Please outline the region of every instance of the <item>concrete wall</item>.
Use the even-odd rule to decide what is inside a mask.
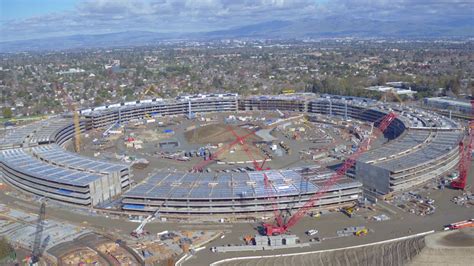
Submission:
[[[120,175],[116,174],[109,175],[105,175],[101,178],[96,180],[89,185],[90,189],[91,201],[92,205],[94,206],[105,201],[112,199],[120,194],[121,194],[121,180]]]
[[[355,172],[356,180],[360,181],[365,187],[371,189],[371,190],[376,189],[378,193],[386,194],[390,192],[390,186],[389,182],[390,178],[390,171],[373,165],[358,161],[357,160],[355,168]]]

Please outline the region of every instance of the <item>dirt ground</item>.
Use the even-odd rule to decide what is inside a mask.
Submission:
[[[415,257],[409,265],[414,266],[418,266],[465,265],[472,265],[472,261],[474,261],[474,228],[468,228],[466,229],[458,230],[454,231],[442,232],[426,236],[425,238],[426,246],[419,255]]]
[[[210,124],[193,129],[186,132],[184,134],[188,142],[194,144],[204,144],[211,143],[209,144],[228,143],[236,140],[236,137],[229,128],[232,128],[237,135],[242,136],[248,135],[250,131],[246,129],[240,127],[221,124]],[[246,142],[250,143],[253,141],[260,140],[260,138],[254,135],[252,135],[245,139]]]

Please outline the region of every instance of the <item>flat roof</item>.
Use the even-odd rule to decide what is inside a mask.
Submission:
[[[291,170],[269,170],[271,171],[240,173],[225,173],[217,175],[206,173],[158,173],[143,182],[124,194],[124,198],[129,198],[186,199],[219,199],[242,198],[267,198],[270,192],[266,189],[271,189],[271,194],[275,196],[288,196],[302,194],[316,193],[323,186],[324,180],[318,183],[309,181],[300,175],[297,171]],[[342,178],[331,189],[341,189],[361,186],[360,182],[346,178]],[[266,174],[271,183],[271,187],[266,188],[264,182],[264,174]]]

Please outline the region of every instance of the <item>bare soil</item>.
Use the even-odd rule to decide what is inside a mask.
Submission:
[[[229,143],[236,140],[236,136],[231,132],[230,127],[238,136],[244,136],[250,133],[251,131],[240,127],[228,125],[220,124],[211,124],[209,125],[201,126],[194,129],[188,131],[184,133],[186,139],[189,143],[196,144],[208,144]],[[244,140],[249,143],[261,139],[253,134]]]

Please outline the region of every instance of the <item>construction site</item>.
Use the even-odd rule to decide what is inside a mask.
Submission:
[[[380,232],[383,223],[400,223],[403,217],[434,217],[444,197],[461,212],[456,217],[466,219],[469,228],[473,223],[465,210],[473,204],[468,177],[471,163],[472,133],[465,121],[457,121],[410,105],[380,102],[362,98],[307,94],[276,95],[243,97],[232,93],[221,94],[181,96],[174,99],[151,99],[80,109],[70,102],[72,113],[9,129],[0,142],[0,168],[4,184],[9,189],[7,197],[32,198],[41,205],[34,247],[18,236],[12,236],[20,246],[33,250],[31,260],[36,261],[45,252],[45,258],[63,265],[76,265],[93,263],[121,265],[176,263],[185,254],[187,260],[213,240],[213,245],[204,250],[217,259],[228,254],[260,251],[265,253],[283,249],[310,250],[345,239],[377,239],[390,234]],[[90,236],[96,231],[83,224],[75,230],[79,233],[61,241],[79,243],[61,246],[46,244],[55,232],[44,235],[43,208],[47,199],[49,208],[73,209],[77,212],[112,220],[116,224],[126,221],[121,232],[107,233],[106,237]],[[324,217],[332,217],[337,213],[330,235],[322,232],[318,223]],[[213,229],[180,230],[179,224],[214,224]],[[227,244],[219,245],[229,233],[235,236]]]

